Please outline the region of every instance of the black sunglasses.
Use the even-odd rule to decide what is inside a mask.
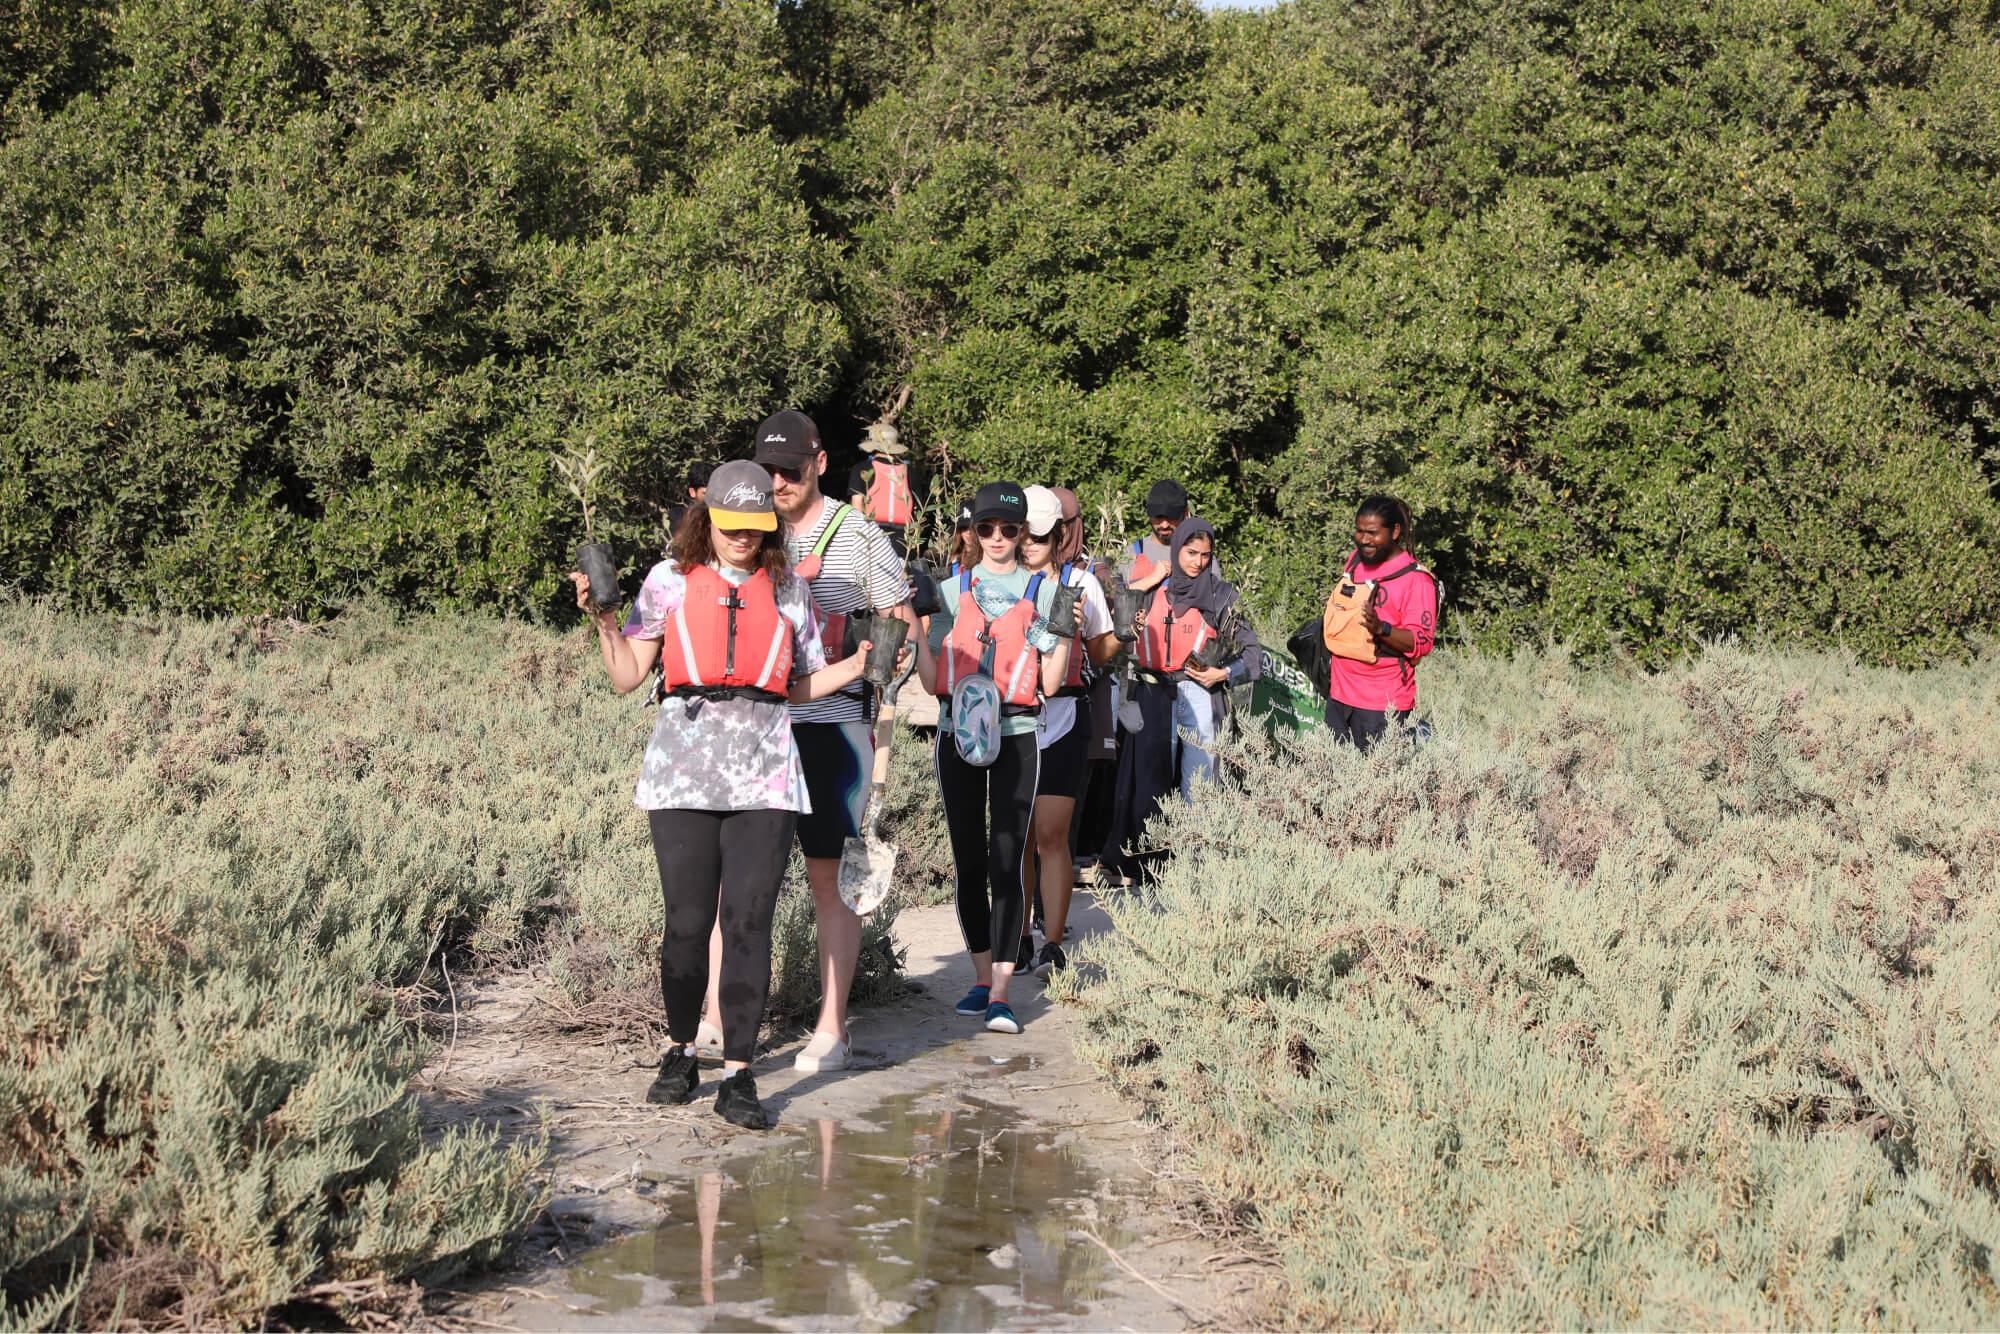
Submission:
[[[1023,530],[1019,523],[998,523],[987,521],[978,524],[976,530],[978,537],[982,539],[992,538],[996,532],[1005,539],[1012,540],[1018,538]]]
[[[767,469],[774,477],[795,485],[801,482],[804,475],[804,467],[784,467],[777,465],[766,465]]]

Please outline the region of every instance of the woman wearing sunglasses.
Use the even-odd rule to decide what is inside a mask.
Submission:
[[[1184,518],[1174,532],[1168,563],[1169,575],[1150,595],[1133,649],[1136,661],[1134,696],[1144,723],[1137,732],[1127,732],[1118,762],[1115,815],[1107,850],[1115,854],[1114,873],[1136,880],[1142,871],[1136,848],[1145,826],[1167,795],[1178,789],[1185,801],[1194,801],[1197,785],[1209,778],[1214,764],[1208,750],[1226,708],[1228,685],[1256,679],[1261,672],[1261,650],[1253,627],[1237,608],[1239,592],[1215,573],[1215,530],[1203,518]]]
[[[1021,544],[1021,566],[1079,591],[1077,631],[1062,684],[1045,700],[1038,730],[1040,772],[1032,824],[1033,847],[1027,860],[1029,899],[1041,903],[1044,944],[1026,965],[1037,975],[1061,969],[1068,964],[1063,946],[1075,875],[1070,836],[1076,804],[1088,772],[1093,721],[1086,665],[1107,663],[1119,649],[1103,587],[1084,561],[1080,504],[1071,491],[1032,485],[1026,489],[1028,520]]]
[[[761,1130],[769,1124],[748,1068],[759,1032],[770,979],[772,918],[798,814],[810,805],[787,705],[821,698],[859,679],[868,646],[829,666],[807,588],[789,569],[766,470],[748,462],[730,462],[714,470],[703,504],[691,507],[675,535],[670,558],[651,569],[640,592],[632,625],[622,632],[617,609],[595,609],[585,575],[574,573],[578,606],[591,615],[612,687],[624,694],[646,683],[659,662],[665,695],[643,762],[634,803],[647,812],[665,906],[660,982],[672,1043],[646,1096],[651,1103],[681,1104],[692,1100],[700,1083],[694,1047],[708,982],[710,933],[719,920],[723,946],[719,1000],[725,1074],[714,1104],[719,1115],[739,1126]]]
[[[957,615],[936,652],[925,642],[918,656],[918,671],[925,688],[941,699],[935,764],[954,857],[957,915],[974,970],[974,985],[955,1007],[957,1014],[982,1018],[989,1030],[1018,1034],[1022,1028],[1007,999],[1027,907],[1022,877],[1040,768],[1036,734],[1043,699],[1063,686],[1076,625],[1077,592],[1024,569],[1018,555],[1029,515],[1024,490],[1011,482],[982,485],[974,497],[971,516],[979,558],[944,589]]]

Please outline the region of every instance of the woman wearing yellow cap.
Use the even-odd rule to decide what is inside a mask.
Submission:
[[[723,945],[719,1000],[725,1073],[716,1101],[717,1114],[742,1127],[762,1130],[769,1124],[749,1071],[768,990],[774,909],[796,819],[809,805],[789,717],[789,703],[821,698],[857,680],[868,648],[828,666],[808,591],[789,569],[765,469],[734,461],[713,471],[703,505],[691,507],[675,534],[671,555],[648,572],[630,626],[621,632],[619,612],[591,604],[586,576],[575,574],[578,606],[592,616],[610,683],[622,694],[647,683],[657,662],[665,694],[637,783],[635,804],[647,811],[665,906],[660,980],[672,1043],[646,1096],[651,1102],[676,1104],[691,1101],[700,1081],[693,1047],[708,981],[708,938],[719,919]]]

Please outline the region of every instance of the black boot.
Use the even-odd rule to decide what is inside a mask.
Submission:
[[[657,1075],[646,1093],[646,1100],[653,1104],[680,1105],[690,1102],[695,1095],[699,1082],[699,1068],[691,1047],[675,1047],[662,1057]]]
[[[769,1127],[769,1119],[758,1098],[751,1072],[746,1068],[727,1075],[720,1085],[715,1104],[716,1113],[733,1124],[746,1129],[763,1130]]]

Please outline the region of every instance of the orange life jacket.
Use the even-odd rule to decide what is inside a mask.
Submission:
[[[911,520],[913,508],[908,465],[875,459],[868,464],[869,482],[866,497],[868,516],[877,523],[899,527],[907,526]]]
[[[1183,670],[1189,655],[1212,639],[1215,633],[1198,608],[1191,605],[1175,613],[1169,604],[1166,584],[1162,584],[1153,594],[1135,647],[1138,666],[1157,672],[1177,672]]]
[[[1032,576],[1024,596],[1001,616],[989,622],[972,591],[972,579],[970,570],[960,572],[956,617],[940,649],[934,692],[941,698],[949,697],[957,682],[982,670],[982,661],[989,647],[992,651],[990,675],[998,687],[1004,705],[1015,708],[1036,707],[1040,697],[1040,654],[1027,639],[1037,614],[1036,602],[1042,575]]]
[[[731,585],[716,569],[701,564],[686,571],[683,601],[666,619],[661,652],[662,684],[669,695],[730,693],[782,699],[787,695],[793,661],[793,627],[778,610],[772,578],[760,569],[740,586]]]
[[[1133,559],[1129,582],[1144,582],[1160,566],[1144,553],[1144,538],[1133,540],[1131,547]]]
[[[1404,656],[1381,644],[1367,628],[1364,612],[1380,598],[1380,585],[1414,572],[1429,574],[1412,556],[1409,563],[1375,580],[1356,580],[1353,576],[1359,562],[1358,553],[1351,553],[1344,566],[1342,578],[1336,582],[1324,609],[1322,620],[1323,641],[1332,655],[1365,663],[1375,663],[1380,656]]]

